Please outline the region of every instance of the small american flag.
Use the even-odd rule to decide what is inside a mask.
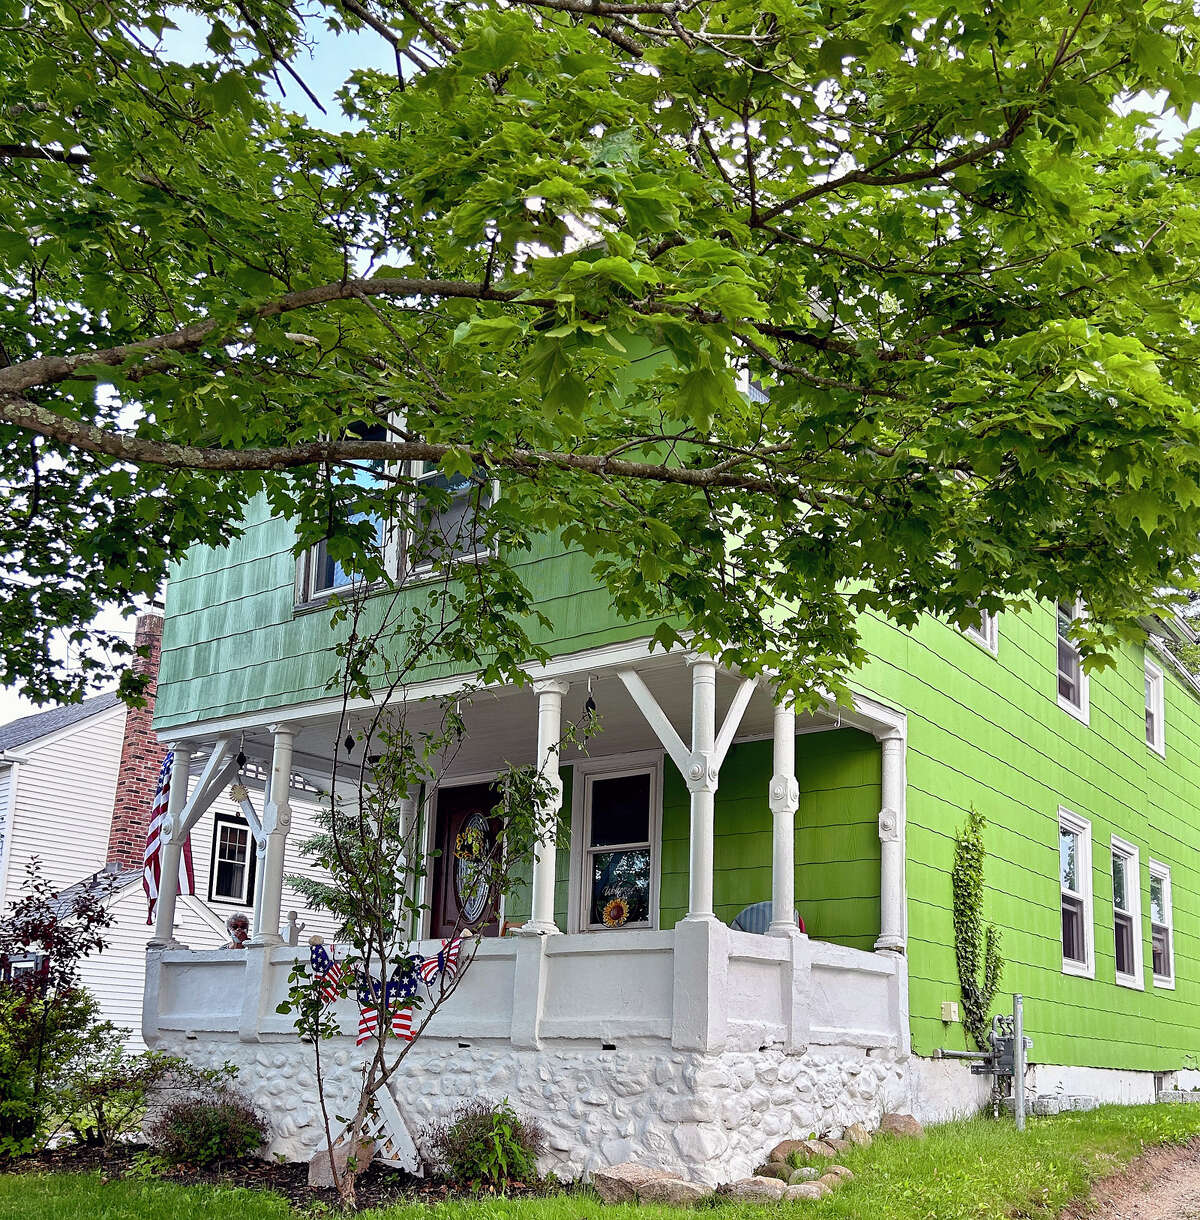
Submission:
[[[393,977],[388,983],[385,990],[386,1001],[391,1018],[392,1033],[397,1037],[410,1042],[415,1038],[412,1029],[412,1010],[411,1001],[412,991],[405,991],[405,980]]]
[[[162,825],[167,809],[174,758],[174,751],[168,751],[161,766],[158,784],[152,805],[143,862],[143,887],[148,897],[148,910],[147,925],[153,925],[160,890],[162,861]],[[177,882],[177,893],[187,895],[196,893],[189,832],[183,843]]]
[[[383,1002],[383,989],[379,981],[364,973],[357,975],[357,993],[360,1015],[356,1041],[356,1045],[360,1046],[370,1038],[376,1034],[380,1017],[380,1007]]]
[[[461,934],[449,941],[443,940],[439,951],[436,957],[425,959],[418,967],[421,977],[428,987],[432,985],[442,973],[451,979],[457,971],[462,940]]]
[[[342,967],[331,952],[327,952],[322,943],[314,943],[310,949],[311,977],[325,1003],[329,1003],[336,999],[339,993],[339,984],[343,973]]]

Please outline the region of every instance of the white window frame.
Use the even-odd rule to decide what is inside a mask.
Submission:
[[[1059,707],[1086,725],[1089,724],[1090,708],[1088,676],[1084,670],[1077,645],[1069,639],[1064,640],[1075,652],[1079,670],[1078,685],[1079,701],[1078,705],[1063,696],[1058,688],[1058,679],[1060,671],[1058,667],[1058,653],[1059,641],[1066,638],[1059,635],[1058,624],[1058,610],[1059,602],[1055,602],[1053,608],[1055,631],[1055,691]],[[1072,621],[1086,619],[1086,611],[1082,601],[1076,599],[1072,606]]]
[[[1145,672],[1145,681],[1148,686],[1145,711],[1153,716],[1154,730],[1146,733],[1147,746],[1161,757],[1165,757],[1165,682],[1163,670],[1147,657],[1144,664]]]
[[[214,817],[209,886],[209,898],[211,902],[240,906],[250,906],[252,901],[251,876],[256,847],[253,831],[244,819],[224,814],[218,814]],[[217,886],[221,831],[224,826],[240,831],[244,830],[247,836],[246,857],[243,869],[243,881],[241,897],[218,893]]]
[[[962,634],[969,640],[993,656],[998,656],[999,628],[998,615],[992,612],[979,610],[979,626],[967,626],[962,629]]]
[[[572,824],[568,924],[572,933],[589,933],[657,930],[660,924],[661,852],[663,774],[663,756],[661,751],[645,751],[595,759],[582,759],[573,763],[572,786]],[[650,777],[649,845],[651,854],[650,878],[649,923],[633,925],[627,929],[609,929],[590,925],[591,880],[589,874],[591,827],[591,790],[595,779],[609,779],[648,773]],[[620,850],[608,846],[601,850]]]
[[[397,563],[402,579],[409,581],[421,581],[435,574],[434,560],[418,565],[409,563],[409,558],[415,538],[414,530],[404,530],[402,553],[398,557]],[[410,463],[410,474],[415,484],[433,478],[442,472],[437,462]],[[447,563],[450,568],[463,564],[480,563],[494,555],[495,551],[490,547],[473,553],[453,556]],[[492,478],[490,503],[494,504],[500,492],[499,478]],[[414,469],[418,464],[428,468],[418,474]]]
[[[1126,874],[1126,899],[1129,905],[1120,912],[1132,922],[1133,973],[1127,974],[1116,969],[1116,920],[1118,913],[1115,903],[1115,890],[1113,897],[1113,921],[1115,981],[1118,985],[1144,991],[1144,980],[1141,913],[1140,854],[1136,846],[1113,834],[1110,841],[1111,853],[1124,859]]]
[[[1060,806],[1058,812],[1058,833],[1055,842],[1056,872],[1060,886],[1060,945],[1063,949],[1062,958],[1062,973],[1091,979],[1095,977],[1095,947],[1092,872],[1092,839],[1091,822]],[[1064,893],[1080,901],[1082,909],[1085,960],[1081,962],[1066,956],[1065,947],[1061,945],[1061,898]],[[1077,868],[1079,889],[1073,891],[1063,890],[1059,836],[1063,830],[1078,835]]]
[[[1167,932],[1167,941],[1168,959],[1171,971],[1169,975],[1152,974],[1153,985],[1158,988],[1174,990],[1176,986],[1176,974],[1175,947],[1173,923],[1173,903],[1170,867],[1152,858],[1148,862],[1149,877],[1161,879],[1163,885],[1163,897],[1166,919],[1165,927]],[[1151,907],[1151,935],[1153,939],[1154,925]]]

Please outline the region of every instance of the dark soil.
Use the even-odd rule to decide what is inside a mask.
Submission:
[[[204,1169],[187,1165],[154,1172],[154,1178],[181,1183],[271,1190],[299,1208],[318,1203],[337,1205],[336,1191],[309,1188],[307,1163],[281,1163],[245,1158]],[[16,1173],[99,1173],[106,1178],[130,1176],[136,1155],[145,1149],[145,1145],[124,1144],[113,1147],[68,1147],[50,1150],[3,1165],[4,1171]],[[435,1202],[454,1197],[479,1197],[457,1189],[451,1183],[439,1178],[421,1179],[374,1161],[358,1178],[357,1193],[359,1208],[380,1207],[406,1202]],[[510,1197],[544,1194],[546,1187],[512,1183],[505,1190]]]

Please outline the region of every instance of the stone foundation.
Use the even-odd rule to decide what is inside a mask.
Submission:
[[[909,1097],[907,1056],[893,1049],[825,1045],[795,1055],[771,1046],[760,1051],[682,1052],[656,1040],[609,1051],[580,1046],[521,1051],[505,1043],[461,1045],[433,1040],[415,1044],[391,1089],[418,1145],[428,1124],[447,1117],[468,1098],[509,1099],[515,1109],[542,1122],[550,1145],[542,1168],[573,1178],[597,1167],[632,1160],[683,1174],[711,1186],[750,1175],[780,1138],[839,1132],[854,1121],[875,1128],[882,1111],[905,1108]],[[203,1039],[163,1036],[158,1047],[207,1067],[232,1062],[239,1068],[238,1084],[266,1110],[272,1129],[271,1151],[292,1160],[307,1159],[325,1139],[316,1092],[313,1047],[294,1038],[255,1044],[210,1034]],[[362,1057],[348,1037],[322,1047],[329,1112],[346,1114],[355,1092]]]

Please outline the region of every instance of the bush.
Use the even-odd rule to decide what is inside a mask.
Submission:
[[[506,1099],[498,1103],[480,1099],[466,1104],[458,1109],[451,1120],[431,1126],[428,1132],[430,1146],[453,1180],[474,1189],[484,1186],[501,1188],[508,1182],[531,1182],[538,1178],[536,1162],[545,1147],[545,1131],[535,1120],[519,1118]]]
[[[208,1167],[221,1161],[238,1159],[252,1154],[266,1143],[268,1135],[266,1120],[251,1100],[234,1089],[213,1089],[206,1095],[175,1099],[155,1111],[147,1126],[147,1136],[159,1152],[171,1162]]]

